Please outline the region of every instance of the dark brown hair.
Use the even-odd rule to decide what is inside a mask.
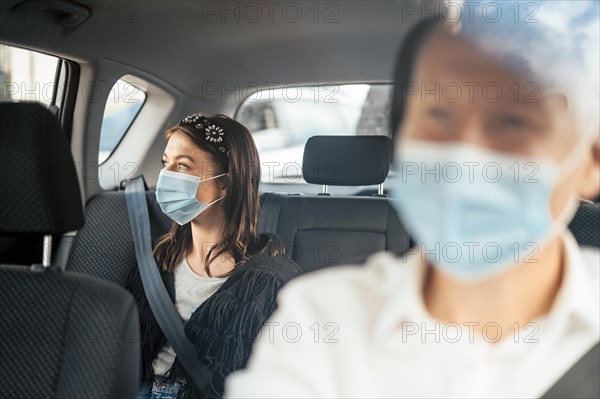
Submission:
[[[228,190],[225,198],[214,205],[223,207],[226,215],[225,224],[221,240],[210,249],[205,260],[205,270],[210,277],[209,267],[211,262],[221,255],[229,254],[233,257],[236,266],[246,261],[256,252],[267,249],[267,247],[260,248],[258,222],[260,206],[259,199],[259,188],[261,172],[258,153],[251,134],[245,126],[227,116],[219,114],[212,116],[204,116],[209,122],[223,129],[223,143],[217,144],[207,141],[203,131],[186,124],[178,124],[165,132],[165,139],[169,140],[174,133],[182,133],[200,149],[210,154],[217,168],[213,175],[229,173],[218,180]],[[192,243],[191,222],[181,226],[174,222],[169,232],[162,237],[153,253],[163,271],[173,271],[174,267],[182,261]],[[268,245],[272,257],[283,251],[281,245]],[[227,151],[219,150],[223,145]]]

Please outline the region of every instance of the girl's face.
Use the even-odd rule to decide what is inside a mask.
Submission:
[[[209,203],[225,195],[226,190],[221,178],[206,180],[219,174],[218,166],[213,160],[211,155],[198,147],[186,136],[182,133],[176,131],[169,139],[162,158],[163,169],[174,172],[192,175],[199,177],[203,181],[199,184],[196,196],[197,200],[205,203]]]

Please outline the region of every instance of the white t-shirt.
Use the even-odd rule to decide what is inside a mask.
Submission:
[[[483,398],[540,397],[579,359],[600,339],[600,296],[599,285],[600,252],[595,249],[580,249],[569,232],[564,235],[566,250],[565,275],[553,306],[548,315],[527,325],[507,331],[498,331],[499,324],[488,323],[485,336],[468,326],[436,321],[429,315],[423,302],[421,289],[425,272],[419,253],[402,258],[386,253],[374,254],[365,265],[337,268],[314,272],[290,282],[279,294],[277,310],[265,325],[255,345],[247,368],[233,373],[226,382],[225,397],[329,397],[380,397],[409,398],[424,397]]]
[[[221,278],[200,276],[193,271],[184,256],[184,260],[174,268],[175,304],[176,308],[181,317],[186,321],[190,318],[191,314],[205,301],[217,291],[228,277]],[[175,359],[175,353],[171,345],[167,343],[158,354],[153,361],[153,368],[156,376],[162,376],[169,370]]]

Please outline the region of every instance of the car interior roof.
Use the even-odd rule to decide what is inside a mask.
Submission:
[[[82,196],[85,201],[95,194],[117,186],[121,177],[130,174],[127,165],[136,165],[136,173],[145,175],[150,186],[156,183],[159,159],[164,148],[163,131],[185,115],[195,112],[220,113],[233,116],[244,99],[259,90],[288,85],[299,85],[390,82],[394,57],[405,32],[421,17],[416,11],[417,1],[278,2],[174,1],[95,1],[85,0],[52,2],[52,7],[73,7],[74,2],[86,6],[90,11],[89,19],[70,29],[60,20],[66,16],[62,12],[40,10],[41,5],[30,0],[8,0],[0,3],[0,42],[46,53],[76,62],[79,68],[77,97],[72,112],[71,147],[75,161],[83,166],[98,163],[98,145],[105,101],[116,80],[126,75],[154,100],[143,107],[137,120],[106,163],[99,165],[98,174],[105,179],[114,174],[119,178],[106,185],[93,178],[81,177]],[[252,10],[244,10],[245,4],[253,4],[263,12],[258,22],[252,22]],[[99,101],[87,96],[90,87],[100,93]],[[294,7],[301,9],[303,16],[294,22]],[[430,9],[443,0],[424,0]],[[240,7],[239,11],[228,14],[230,7]],[[318,7],[318,16],[311,7]],[[114,165],[120,172],[109,169]]]
[[[115,61],[158,78],[186,96],[202,98],[203,82],[225,83],[229,89],[249,83],[284,85],[289,83],[389,81],[393,57],[403,34],[417,16],[406,13],[407,1],[354,1],[321,3],[317,24],[308,3],[252,1],[262,13],[258,22],[251,22],[257,11],[240,9],[237,15],[226,14],[227,7],[244,7],[243,2],[146,1],[132,2],[124,0],[103,2],[85,0],[77,1],[93,10],[90,18],[77,28],[67,30],[53,18],[19,18],[5,13],[21,1],[7,0],[0,5],[3,22],[0,27],[0,40],[6,43],[39,50],[83,63],[89,63],[102,59]],[[297,22],[293,22],[294,15],[297,6],[304,14]]]

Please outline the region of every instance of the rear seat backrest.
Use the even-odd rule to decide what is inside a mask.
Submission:
[[[282,200],[276,232],[286,244],[289,254],[301,267],[305,273],[324,267],[352,263],[363,263],[368,256],[376,252],[387,250],[399,254],[403,253],[410,248],[410,238],[400,223],[397,215],[386,198],[370,197],[288,196],[284,194],[268,194],[262,196],[262,201],[273,201],[273,196],[279,196]]]
[[[86,206],[84,216],[84,224],[75,237],[66,266],[67,270],[86,274],[101,278],[121,286],[124,286],[127,277],[132,268],[137,267],[135,252],[127,210],[125,198],[123,191],[100,193],[90,199]],[[155,198],[154,191],[148,191],[147,195],[151,226],[152,241],[155,245],[161,235],[168,232],[172,222],[161,210]]]
[[[306,272],[329,266],[352,263],[362,263],[372,253],[386,250],[401,254],[410,249],[410,238],[400,223],[396,213],[385,197],[328,196],[320,195],[312,196],[266,193],[261,196],[262,208],[260,230],[276,233],[285,242],[289,254]],[[353,186],[382,184],[386,178],[391,164],[391,139],[385,136],[316,136],[310,138],[305,148],[303,163],[303,174],[307,182],[324,185],[344,185]]]

